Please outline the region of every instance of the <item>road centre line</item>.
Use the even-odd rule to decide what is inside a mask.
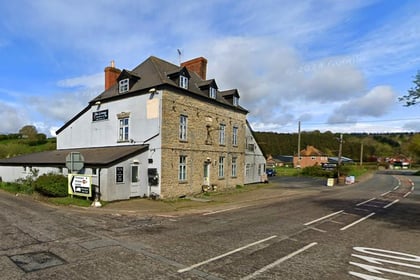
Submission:
[[[202,214],[204,216],[216,214],[229,211],[235,210],[246,207],[247,206],[243,206],[239,207],[229,208],[225,209],[211,212],[209,212]]]
[[[270,264],[264,267],[245,277],[241,278],[241,280],[248,280],[253,278],[270,269],[297,255],[318,244],[317,242],[314,242],[307,245],[296,251],[289,254],[290,255],[285,256]]]
[[[305,223],[304,225],[307,226],[322,220],[326,219],[330,217],[341,213],[345,211],[344,210],[340,210],[340,211],[335,212],[331,214],[327,215],[315,220]]]
[[[408,193],[407,191],[406,195],[405,193],[403,197],[405,198],[412,193],[411,192],[410,190]]]
[[[178,272],[181,273],[192,270],[193,269],[200,266],[222,258],[238,252],[245,249],[264,242],[277,237],[277,235],[274,235],[267,238],[254,242],[244,246],[228,252],[224,254],[214,257],[204,261],[190,266],[182,269],[179,269]]]
[[[340,229],[342,231],[343,231],[363,221],[376,214],[374,213],[376,212],[373,212],[368,215],[348,225]]]
[[[355,205],[358,206],[359,206],[369,202],[376,199],[375,197],[370,199],[357,204]]]
[[[383,208],[385,208],[385,209],[398,202],[399,202],[399,199],[397,199],[392,202],[384,206]]]
[[[384,196],[390,193],[392,191],[387,191],[389,192],[386,192],[380,195],[383,196]]]

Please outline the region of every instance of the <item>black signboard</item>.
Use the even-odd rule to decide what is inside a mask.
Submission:
[[[102,111],[97,111],[92,113],[92,121],[97,121],[108,120],[108,115],[109,117],[108,110],[100,110]]]
[[[116,167],[116,182],[119,183],[123,183],[124,181],[124,167]]]

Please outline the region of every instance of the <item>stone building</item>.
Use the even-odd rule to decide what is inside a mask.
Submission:
[[[6,182],[27,175],[29,169],[37,168],[42,173],[50,172],[69,173],[66,167],[66,157],[71,153],[77,152],[84,156],[84,167],[78,172],[92,176],[92,182],[99,187],[102,200],[109,201],[133,197],[157,195],[164,198],[186,195],[201,192],[203,188],[213,188],[222,189],[261,181],[261,177],[265,174],[265,159],[254,138],[249,124],[246,119],[248,111],[239,105],[239,92],[235,89],[221,91],[214,79],[206,79],[207,60],[201,57],[185,62],[179,66],[152,56],[132,70],[118,70],[113,63],[105,69],[105,90],[57,131],[57,150],[7,159],[0,160],[0,175]]]

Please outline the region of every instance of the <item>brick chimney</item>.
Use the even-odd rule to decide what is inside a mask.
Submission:
[[[184,66],[190,71],[192,71],[196,73],[204,80],[206,80],[207,64],[207,59],[206,59],[203,57],[199,57],[194,59],[181,63],[182,68]]]
[[[121,71],[120,69],[116,68],[115,69],[115,65],[114,61],[111,61],[111,66],[109,66],[104,69],[105,75],[105,90],[107,90],[111,87],[116,84],[118,76],[120,75]]]

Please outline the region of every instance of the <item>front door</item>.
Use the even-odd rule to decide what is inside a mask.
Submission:
[[[210,186],[210,164],[209,162],[205,162],[204,165],[204,180],[203,185]]]

